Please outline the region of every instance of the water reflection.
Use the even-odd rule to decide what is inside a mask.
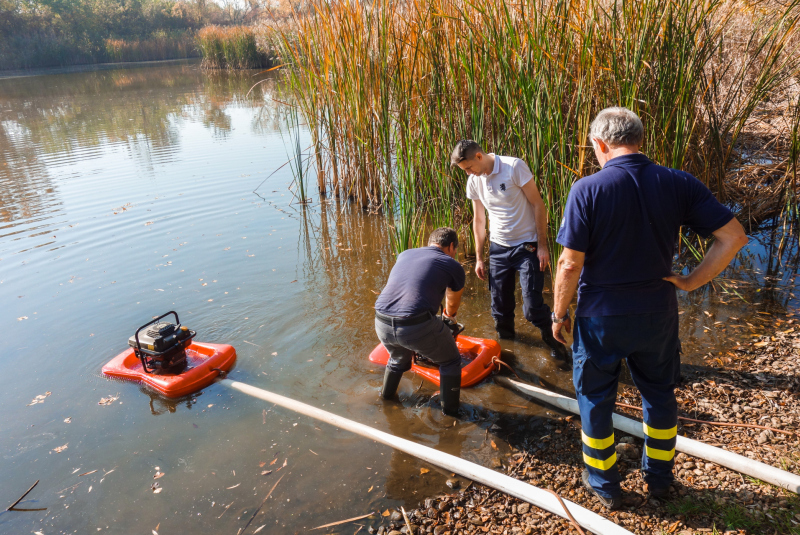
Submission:
[[[2,532],[132,530],[207,534],[237,531],[280,475],[287,475],[273,496],[276,502],[253,522],[267,533],[295,533],[374,509],[417,504],[425,495],[448,490],[444,483],[449,476],[381,446],[212,385],[196,396],[170,401],[132,384],[109,381],[99,375],[100,367],[124,348],[134,329],[155,314],[175,308],[203,341],[232,344],[239,357],[233,377],[486,465],[493,465],[511,444],[537,448],[554,413],[488,380],[461,393],[466,417],[456,424],[440,415],[435,386],[410,373],[400,385],[401,403],[385,403],[377,399],[383,372],[366,358],[377,343],[372,308],[394,262],[384,219],[336,198],[301,207],[291,202],[289,166],[272,175],[287,158],[278,130],[283,123],[271,83],[260,85],[246,96],[257,76],[204,76],[193,63],[184,65],[0,81],[0,296],[3,330],[14,335],[0,338],[0,361],[9,379],[0,393],[0,406],[9,407],[0,423],[0,478],[10,494],[21,493],[31,476],[44,477],[39,497],[49,516],[0,516]],[[681,296],[684,360],[710,367],[737,343],[785,321],[795,308],[796,244],[777,251],[777,233],[753,241],[727,276],[728,293],[720,286]],[[504,358],[523,379],[570,394],[572,381],[517,310],[518,339],[502,342]],[[488,289],[467,264],[468,277],[460,314],[471,336],[494,337]],[[159,496],[150,490],[155,465],[166,473]],[[25,405],[44,391],[53,391],[44,404]],[[98,406],[99,398],[121,393],[112,406]],[[77,474],[102,469],[81,479]],[[69,443],[63,454],[53,449]]]

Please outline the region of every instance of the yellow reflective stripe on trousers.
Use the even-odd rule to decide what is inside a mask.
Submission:
[[[675,452],[674,448],[668,451],[652,448],[646,445],[645,450],[646,456],[656,460],[666,461],[670,461],[673,459]]]
[[[677,426],[673,427],[669,429],[657,429],[649,426],[645,423],[643,423],[644,432],[648,437],[656,439],[665,440],[669,440],[677,436]]]
[[[588,436],[581,430],[582,438],[583,442],[588,446],[592,448],[600,450],[608,448],[614,444],[614,434],[606,438],[602,439],[598,439],[592,438]]]
[[[617,459],[616,452],[614,452],[611,456],[604,460],[602,460],[591,457],[585,453],[583,453],[584,462],[589,466],[601,470],[607,470],[615,464]]]

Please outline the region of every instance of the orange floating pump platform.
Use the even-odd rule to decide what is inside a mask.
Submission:
[[[500,344],[494,340],[477,338],[461,335],[457,335],[456,343],[461,354],[461,387],[469,387],[479,383],[491,374],[495,367],[494,358],[500,359]],[[412,371],[439,386],[440,382],[438,367],[415,355],[412,364]],[[389,354],[383,345],[379,344],[372,352],[369,357],[370,361],[377,364],[386,365],[389,359]]]
[[[129,340],[129,348],[115,357],[102,368],[103,375],[143,383],[169,398],[177,398],[191,394],[209,385],[218,377],[231,369],[236,359],[236,351],[231,345],[193,342],[196,332],[180,324],[177,312],[171,311],[141,326]],[[175,316],[175,324],[161,320],[171,314]]]

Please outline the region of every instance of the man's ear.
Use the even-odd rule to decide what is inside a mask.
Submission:
[[[481,161],[483,157],[483,153],[479,151],[474,155],[474,159]]]

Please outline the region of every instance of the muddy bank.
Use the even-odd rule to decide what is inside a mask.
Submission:
[[[637,534],[674,533],[800,534],[800,497],[712,463],[680,453],[676,456],[676,478],[670,501],[648,499],[640,471],[642,440],[617,432],[619,466],[623,478],[624,508],[616,512],[605,511],[581,485],[582,460],[579,418],[570,416],[544,424],[540,437],[498,459],[495,468],[534,485],[555,490],[560,495],[597,512]],[[756,424],[787,432],[737,427],[722,427],[683,421],[679,425],[679,433],[795,473],[800,473],[800,377],[796,360],[800,351],[800,329],[791,318],[772,335],[762,336],[747,344],[740,344],[724,355],[707,355],[707,366],[686,366],[677,393],[681,416],[701,420]],[[467,533],[518,534],[576,533],[567,521],[481,485],[472,484],[461,490],[429,498],[408,514],[414,530],[438,535]],[[404,521],[389,518],[370,533],[408,532]],[[619,402],[640,406],[638,392],[631,386],[621,384]],[[635,410],[621,409],[630,416],[639,416]],[[524,444],[511,436],[509,444]]]

